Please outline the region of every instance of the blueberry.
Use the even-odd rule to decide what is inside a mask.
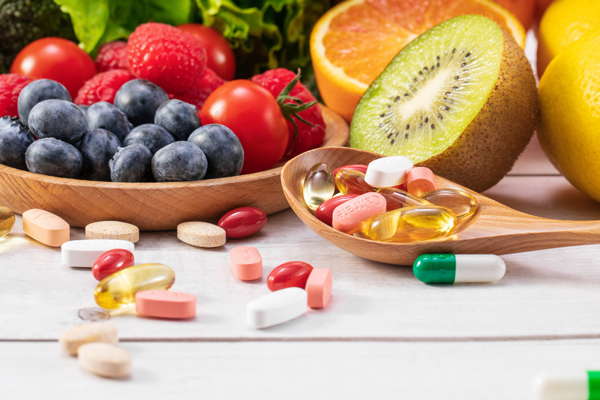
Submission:
[[[15,119],[5,116],[0,119],[0,163],[11,167],[26,170],[25,155],[27,149],[34,139],[19,119]]]
[[[133,129],[125,139],[123,143],[126,146],[136,143],[144,145],[154,154],[162,148],[174,142],[175,140],[169,132],[161,126],[153,124],[143,124]]]
[[[29,127],[28,118],[29,114],[35,105],[42,101],[52,99],[58,99],[71,102],[72,98],[66,88],[61,84],[55,81],[46,79],[40,79],[28,84],[20,93],[18,99],[18,113],[24,125]]]
[[[201,126],[199,118],[197,114],[194,110],[191,105],[180,100],[169,100],[161,105],[156,112],[154,120],[154,123],[161,126],[171,133],[176,140],[181,141],[186,140],[193,131]]]
[[[40,174],[68,178],[77,178],[81,172],[83,161],[81,153],[72,145],[54,138],[44,138],[33,142],[28,148],[25,155],[26,164],[29,171]]]
[[[151,180],[152,175],[151,170],[152,154],[148,148],[141,144],[133,144],[126,147],[120,148],[114,156],[109,162],[111,180],[114,182],[142,182]]]
[[[110,175],[109,162],[115,154],[121,145],[121,143],[117,136],[105,129],[95,129],[88,132],[82,139],[78,146],[83,158],[83,163],[81,179],[100,181],[110,181]]]
[[[218,124],[209,124],[196,129],[189,137],[188,141],[198,146],[206,155],[208,162],[208,170],[205,179],[211,179],[239,175],[242,169],[244,158],[244,152],[241,144],[237,136],[228,127]]]
[[[124,84],[118,91],[115,96],[114,105],[126,114],[129,121],[135,126],[154,122],[154,118],[156,111],[162,103],[169,100],[167,93],[157,85],[148,81],[140,79],[135,79]]]
[[[89,105],[78,105],[78,106],[86,115],[87,117],[87,112],[90,107]]]
[[[105,129],[116,135],[120,141],[124,140],[131,130],[133,126],[128,120],[125,114],[115,106],[107,102],[98,102],[89,107],[87,111],[88,128],[89,130],[98,129]]]
[[[32,134],[39,138],[52,137],[71,144],[77,143],[87,131],[87,120],[83,111],[73,103],[63,100],[52,99],[40,102],[32,109],[29,115],[29,126]]]
[[[156,153],[152,160],[152,172],[156,181],[161,182],[188,181],[192,181],[201,180],[206,174],[208,165],[206,157],[202,151],[197,146],[190,142],[180,141],[171,144],[163,148]]]

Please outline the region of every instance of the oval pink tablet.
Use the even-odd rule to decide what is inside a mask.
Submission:
[[[334,229],[350,234],[353,234],[359,231],[374,217],[386,211],[386,199],[381,195],[374,192],[370,192],[359,196],[344,203],[334,209],[332,225]]]
[[[325,308],[329,301],[332,290],[332,275],[330,269],[318,268],[314,268],[308,278],[305,290],[307,291],[308,297],[308,306],[311,308]]]
[[[136,292],[136,312],[142,315],[152,317],[172,319],[182,319],[191,318],[196,315],[196,296],[186,293],[176,292],[165,290],[148,290]]]
[[[235,277],[241,280],[246,281],[258,279],[262,277],[262,258],[259,252],[256,248],[249,246],[238,246],[230,250],[231,270]]]
[[[23,229],[25,233],[33,239],[51,247],[59,247],[70,240],[70,226],[65,220],[47,211],[39,209],[31,209],[22,213],[23,221]]]
[[[424,167],[416,167],[409,171],[407,175],[407,192],[415,196],[420,196],[425,193],[437,189],[437,185],[435,176],[433,172],[428,168]]]

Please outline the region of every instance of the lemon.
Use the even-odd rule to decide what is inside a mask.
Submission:
[[[588,33],[600,30],[600,0],[557,0],[550,5],[544,14],[541,21],[539,31],[539,42],[537,56],[537,64],[538,76],[541,77],[551,60],[562,52],[571,44]]]
[[[560,55],[551,62],[541,80],[538,88],[541,106],[541,118],[537,132],[544,151],[550,160],[563,175],[576,187],[600,202],[600,32],[588,35],[572,44]]]

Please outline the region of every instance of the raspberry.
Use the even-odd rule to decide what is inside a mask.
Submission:
[[[294,137],[295,130],[294,125],[287,120],[290,139],[286,155],[293,157],[313,148],[319,147],[322,143],[325,135],[326,126],[322,116],[322,112],[319,105],[315,105],[297,114],[314,126],[308,125],[293,116],[297,125],[298,130],[295,142]],[[252,81],[259,84],[268,90],[276,99],[288,83],[289,83],[296,77],[295,73],[283,68],[277,68],[255,76],[251,78]],[[309,103],[316,100],[312,93],[299,81],[288,95],[300,99],[304,103]],[[286,100],[285,104],[292,103],[292,100]]]
[[[205,74],[207,62],[206,51],[199,41],[192,35],[165,24],[155,23],[140,24],[130,36],[127,49],[127,58],[129,69],[136,77],[148,80],[158,85],[169,93],[182,93],[191,88],[197,87]]]
[[[98,102],[103,101],[113,104],[116,93],[122,85],[131,80],[136,78],[126,70],[110,70],[96,75],[91,79],[85,82],[84,86],[80,89],[76,98],[74,101],[76,105],[91,105]]]
[[[7,116],[16,117],[18,116],[17,103],[18,97],[22,89],[30,83],[33,79],[16,74],[2,74],[0,77],[0,111],[2,112],[1,116]]]
[[[96,68],[99,73],[117,69],[127,69],[127,43],[122,41],[116,41],[114,42],[106,43],[100,46],[98,52],[95,62]]]
[[[189,89],[183,93],[179,94],[169,94],[169,99],[177,99],[186,102],[195,106],[199,115],[204,103],[210,94],[225,83],[227,82],[220,77],[208,67],[204,76],[197,87]]]

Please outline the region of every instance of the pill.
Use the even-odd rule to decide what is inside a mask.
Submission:
[[[0,206],[0,238],[4,236],[9,233],[12,229],[14,225],[15,221],[15,217],[13,211],[7,207]]]
[[[96,287],[94,294],[96,303],[101,307],[107,309],[116,309],[126,307],[135,303],[135,296],[137,292],[144,290],[168,290],[174,284],[175,278],[175,273],[171,268],[162,264],[155,263],[151,264],[145,264],[129,267],[110,275],[101,281]]]
[[[365,174],[367,170],[367,165],[359,164],[353,164],[351,165],[347,165],[337,168],[333,171],[333,176],[335,177],[336,176],[338,172],[344,169],[361,172],[361,173]]]
[[[220,247],[226,243],[226,231],[222,228],[216,225],[204,222],[193,221],[195,222],[186,222],[182,223],[177,226],[177,235],[178,239],[188,244],[198,247],[209,248]]]
[[[311,265],[307,263],[299,261],[291,261],[280,265],[271,271],[267,279],[267,285],[270,291],[274,291],[281,290],[290,287],[297,287],[305,290],[307,280],[313,269]]]
[[[273,292],[256,299],[247,304],[246,311],[247,324],[251,327],[259,329],[266,328],[286,322],[301,316],[307,309],[307,292],[303,289],[292,287]]]
[[[415,196],[420,196],[425,193],[437,189],[437,185],[435,176],[433,172],[428,168],[424,167],[417,167],[412,169],[407,173],[406,182],[408,193]]]
[[[225,230],[227,238],[237,239],[238,238],[244,238],[253,235],[261,230],[267,224],[267,216],[265,212],[258,208],[252,207],[239,207],[228,212],[220,218],[217,225]]]
[[[430,205],[432,206],[417,206],[405,207],[387,212],[379,215],[374,218],[362,229],[363,233],[373,240],[381,241],[404,242],[422,241],[440,239],[453,235],[456,224],[456,215],[448,208]]]
[[[438,189],[423,194],[420,198],[433,204],[451,209],[455,213],[457,220],[457,225],[453,233],[458,233],[470,226],[477,220],[480,212],[480,207],[476,198],[472,195],[464,191],[456,189]]]
[[[99,281],[116,272],[134,265],[134,255],[130,251],[123,249],[112,249],[103,253],[97,258],[92,267],[92,273],[95,279]]]
[[[506,269],[505,263],[499,256],[488,254],[425,254],[418,257],[413,264],[413,271],[416,278],[425,283],[489,283],[498,281],[504,276]]]
[[[134,244],[128,241],[123,240],[103,239],[92,239],[90,240],[75,240],[64,243],[61,247],[61,252],[62,264],[66,266],[77,267],[83,267],[92,268],[96,260],[105,252],[112,249],[122,249],[127,250],[133,253],[134,249]]]
[[[335,184],[340,193],[345,194],[354,194],[361,195],[370,192],[374,192],[377,190],[365,182],[365,174],[359,171],[345,169],[341,169],[335,176]]]
[[[88,224],[85,228],[86,239],[109,239],[126,240],[136,244],[139,240],[139,230],[137,226],[128,223],[116,221],[102,221]]]
[[[239,246],[231,249],[230,254],[231,269],[234,276],[240,280],[247,281],[258,279],[262,277],[262,258],[259,252],[256,248],[249,246]]]
[[[336,207],[350,200],[359,196],[358,194],[342,194],[342,195],[334,197],[324,202],[319,206],[315,212],[315,217],[326,224],[330,226],[332,225],[333,213]]]
[[[381,194],[385,198],[386,202],[386,211],[391,211],[399,208],[416,206],[427,205],[432,205],[431,203],[418,197],[414,196],[403,190],[395,188],[382,188],[377,190],[377,193]]]
[[[600,399],[600,371],[583,371],[578,373],[558,374],[545,374],[538,377],[534,383],[534,392],[536,400],[596,400]]]
[[[62,349],[72,355],[77,355],[79,347],[87,343],[95,342],[114,343],[118,343],[118,333],[117,328],[113,323],[99,322],[93,322],[80,325],[71,328],[61,333],[59,337],[59,342]]]
[[[81,366],[86,371],[102,377],[118,379],[128,377],[131,372],[131,357],[128,352],[112,344],[102,343],[89,343],[82,346],[79,350],[78,358]]]
[[[136,293],[136,309],[137,313],[145,316],[170,319],[182,319],[191,318],[196,315],[196,296],[186,293],[161,290],[145,290]]]
[[[348,201],[336,207],[334,211],[332,225],[334,229],[350,234],[360,231],[376,216],[386,211],[386,202],[383,196],[374,192],[366,193]]]
[[[303,184],[303,197],[308,208],[314,211],[325,201],[333,197],[336,188],[334,178],[330,168],[325,163],[317,163],[307,172]]]
[[[23,221],[23,229],[25,233],[33,239],[51,247],[59,247],[64,243],[70,241],[70,227],[68,223],[61,218],[47,211],[38,209],[32,209],[22,213]]]
[[[373,161],[369,163],[367,171],[365,175],[365,181],[370,185],[377,188],[388,187],[399,185],[405,182],[407,177],[407,173],[414,167],[412,161],[405,157],[401,156],[392,156],[388,157],[384,157]]]
[[[306,284],[306,289],[308,300],[308,306],[311,308],[325,308],[329,301],[332,291],[332,275],[330,269],[316,268],[311,271]]]

